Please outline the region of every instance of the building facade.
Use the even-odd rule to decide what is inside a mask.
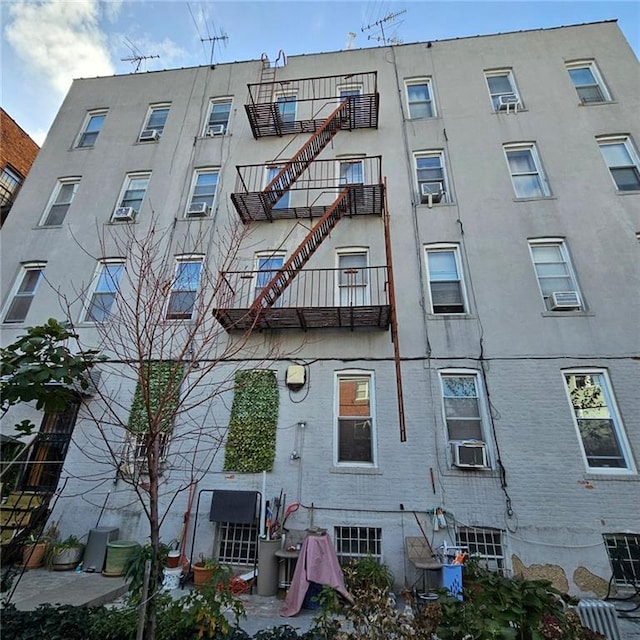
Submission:
[[[113,448],[126,466],[106,467],[99,446],[117,418],[125,422],[134,400],[135,381],[117,373],[124,362],[106,330],[133,295],[130,286],[154,266],[131,258],[132,238],[162,238],[162,273],[153,289],[164,293],[162,315],[180,348],[171,360],[201,360],[203,401],[176,423],[162,448],[165,461],[163,539],[179,536],[189,492],[176,492],[197,472],[197,490],[256,490],[300,504],[287,526],[328,528],[340,559],[372,554],[391,566],[397,585],[414,583],[416,575],[405,555],[405,537],[426,535],[435,550],[445,544],[464,546],[498,569],[547,578],[572,594],[603,593],[612,574],[620,587],[638,576],[640,427],[638,371],[640,300],[640,145],[638,62],[614,21],[570,27],[282,58],[277,67],[264,60],[74,81],[2,234],[2,344],[53,315],[71,321],[85,343],[111,355],[111,373],[101,375],[101,399],[85,397],[60,429],[68,434],[65,463],[44,489],[59,489],[53,516],[78,535],[104,523],[118,526],[122,537],[142,539],[147,533],[140,507],[123,475],[141,455],[142,442],[126,442],[113,430]],[[270,370],[278,388],[274,462],[266,474],[234,466],[225,451],[239,371]],[[252,558],[227,549],[247,533],[209,519],[205,493],[193,531],[193,549],[239,564]],[[187,460],[185,441],[195,433],[211,439]],[[202,310],[208,317],[203,337],[185,336]],[[31,477],[22,488],[43,489],[41,477]],[[206,352],[206,336],[219,338]]]

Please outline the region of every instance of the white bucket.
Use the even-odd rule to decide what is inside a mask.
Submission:
[[[164,576],[162,586],[163,590],[168,591],[173,590],[179,588],[180,584],[180,577],[182,573],[182,566],[175,568],[164,568]]]

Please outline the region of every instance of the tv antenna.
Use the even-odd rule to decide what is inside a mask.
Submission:
[[[129,48],[133,55],[119,60],[124,61],[128,61],[135,65],[134,73],[137,73],[139,71],[142,61],[161,57],[158,55],[143,55],[137,47],[133,44],[129,38],[124,38],[125,45]]]
[[[393,13],[391,13],[373,23],[361,28],[361,31],[379,29],[381,34],[377,35],[368,35],[366,39],[381,42],[385,45],[394,44],[401,44],[401,40],[395,36],[395,33],[388,37],[385,33],[384,26],[387,23],[393,22],[395,18],[407,12],[405,8],[403,10]],[[396,26],[396,30],[402,23],[402,22]]]
[[[213,65],[214,50],[216,42],[223,42],[226,44],[228,37],[224,32],[220,32],[223,34],[219,36],[216,35],[205,38],[200,38],[201,42],[211,42],[211,46],[210,65]]]
[[[353,32],[349,32],[348,35],[347,41],[345,45],[345,50],[350,50],[352,47],[354,39],[358,36]]]

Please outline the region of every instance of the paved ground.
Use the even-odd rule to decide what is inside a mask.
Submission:
[[[44,603],[82,605],[80,604],[98,605],[117,601],[126,590],[126,586],[122,578],[108,578],[96,573],[56,572],[40,569],[25,571],[10,601],[20,610],[31,610]],[[283,603],[284,594],[280,592],[278,596],[270,597],[254,594],[241,596],[247,615],[240,625],[249,635],[255,635],[258,631],[287,624],[293,627],[299,632],[307,631],[312,625],[315,611],[303,609],[297,616],[290,618],[281,617],[279,613]],[[618,615],[617,619],[620,637],[608,640],[640,640],[640,609],[629,614],[635,618]],[[618,610],[629,609],[633,603],[615,602]],[[179,597],[185,593],[182,589],[175,589],[170,592],[175,597]]]

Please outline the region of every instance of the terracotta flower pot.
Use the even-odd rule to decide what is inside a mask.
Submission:
[[[197,588],[201,587],[202,585],[211,580],[213,576],[214,570],[213,568],[205,568],[203,563],[197,563],[193,566],[194,580],[194,586]]]
[[[27,544],[23,547],[23,565],[28,569],[38,568],[43,565],[44,557],[48,545],[44,542],[39,543]]]

